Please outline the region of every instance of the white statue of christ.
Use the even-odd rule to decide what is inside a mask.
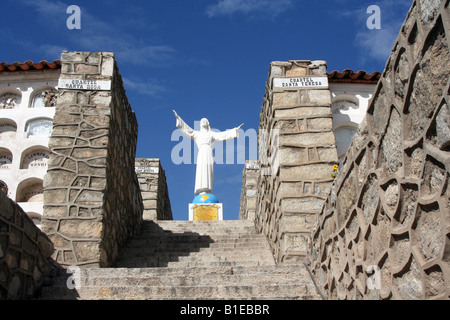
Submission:
[[[203,117],[200,122],[200,131],[195,131],[185,123],[177,113],[173,109],[176,119],[176,127],[181,130],[182,133],[188,137],[194,140],[198,148],[198,149],[195,184],[194,194],[197,195],[201,193],[212,193],[212,190],[214,178],[214,169],[213,146],[214,142],[220,142],[237,138],[239,134],[239,130],[243,124],[238,127],[221,132],[213,132],[210,128],[209,120]]]

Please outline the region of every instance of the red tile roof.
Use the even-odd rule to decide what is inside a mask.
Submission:
[[[362,83],[371,84],[376,84],[381,76],[381,72],[374,72],[371,74],[369,74],[364,71],[357,71],[356,73],[350,69],[346,69],[342,72],[338,72],[340,71],[335,70],[328,74],[328,78],[330,82]]]
[[[49,62],[45,60],[40,61],[39,63],[35,63],[29,60],[22,63],[18,62],[16,62],[9,64],[5,62],[0,62],[0,73],[4,73],[24,71],[31,71],[49,69],[60,69],[61,67],[61,61],[59,60],[54,60],[53,62]]]
[[[346,69],[342,72],[335,70],[328,74],[328,78],[330,82],[340,82],[361,83],[376,84],[381,76],[381,72],[374,72],[371,74],[365,73],[367,72],[361,70],[356,72],[350,69]],[[0,62],[0,73],[14,72],[23,71],[29,71],[49,69],[61,69],[61,60],[54,60],[53,62],[49,62],[45,60],[40,61],[39,63],[35,63],[29,60],[22,63],[16,62],[9,64],[5,62]]]

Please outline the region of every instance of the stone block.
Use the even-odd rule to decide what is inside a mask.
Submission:
[[[325,146],[331,146],[335,144],[335,137],[333,131],[328,132],[306,133],[293,134],[281,135],[279,139],[280,146],[290,146],[309,147],[316,146],[320,147]]]
[[[108,91],[97,91],[90,95],[89,104],[92,105],[100,105],[107,106],[111,104],[112,98],[111,93]]]
[[[338,157],[336,148],[332,147],[327,147],[329,148],[317,148],[318,156],[319,156],[319,160],[322,161],[338,162]]]
[[[59,233],[64,235],[65,237],[77,239],[78,238],[87,238],[85,239],[94,238],[101,238],[103,229],[101,221],[82,220],[80,219],[74,220],[61,220],[59,228]]]
[[[144,208],[157,208],[157,200],[144,200],[143,202]]]
[[[270,76],[279,76],[283,75],[283,69],[279,66],[271,66],[270,71]]]
[[[57,174],[51,173],[45,175],[44,180],[44,187],[50,186],[53,187],[63,187],[70,186],[73,182],[77,176],[75,172],[64,171]]]
[[[156,200],[158,195],[157,192],[142,192],[141,195],[142,193],[142,198],[145,200]]]
[[[305,67],[293,67],[293,68],[286,71],[286,76],[290,77],[305,76],[307,75],[307,68]]]
[[[62,112],[57,112],[59,113],[55,113],[55,115],[53,119],[54,123],[61,123],[65,125],[72,123],[74,124],[78,124],[82,119],[80,114],[73,114]]]
[[[78,148],[74,148],[71,156],[75,159],[79,160],[96,158],[97,157],[106,157],[107,155],[107,150],[106,148],[102,148],[82,147],[76,147]]]
[[[74,253],[70,253],[76,255],[77,261],[81,262],[90,261],[99,261],[100,257],[100,249],[99,242],[95,241],[73,241]],[[70,264],[75,262],[71,258],[67,259],[66,257],[65,262]]]
[[[308,90],[309,102],[314,103],[320,105],[325,105],[323,106],[331,105],[331,95],[329,90]]]
[[[307,233],[303,234],[299,233],[284,233],[282,237],[281,248],[282,252],[284,252],[288,253],[291,251],[299,252],[303,252],[306,256],[309,246],[309,236]]]
[[[88,74],[95,74],[99,73],[99,67],[98,65],[84,64],[86,63],[80,64],[75,63],[74,65],[74,69],[75,73]]]
[[[103,56],[103,58],[101,68],[101,75],[105,77],[113,76],[114,72],[114,68],[115,64],[114,55],[112,54],[109,56]]]
[[[279,192],[279,193],[284,195],[285,196],[297,196],[302,193],[303,187],[302,189],[303,183],[304,182],[288,182],[282,181],[284,182],[280,185]]]
[[[308,162],[307,148],[281,147],[278,152],[279,158],[279,160],[281,165],[292,163],[304,163]]]
[[[84,190],[83,190],[78,194],[76,199],[75,202],[79,204],[89,204],[94,205],[97,203],[103,203],[104,194],[103,191],[97,191],[86,189]]]
[[[67,203],[68,199],[68,193],[67,189],[63,188],[62,189],[48,190],[44,190],[44,203],[47,204],[63,204]]]
[[[281,232],[306,232],[311,229],[315,221],[315,214],[297,212],[299,213],[292,214],[283,214],[283,217],[280,221],[279,226]]]
[[[315,197],[302,197],[300,198],[286,198],[282,200],[281,205],[281,212],[310,212],[314,211],[319,213],[322,208],[324,203],[324,199],[319,198]]]
[[[325,117],[321,118],[316,118],[306,119],[307,126],[307,130],[327,130],[325,131],[331,130],[333,126],[331,117]]]
[[[76,103],[76,92],[68,90],[60,90],[60,92],[58,98],[58,104],[63,105],[68,104],[66,105],[71,105]]]
[[[295,119],[308,117],[313,116],[331,116],[331,107],[323,107],[319,106],[315,107],[305,106],[301,106],[293,108],[285,109],[279,109],[275,110],[275,118],[286,118]]]
[[[63,52],[61,55],[61,59],[63,63],[74,62],[85,62],[85,56],[80,52]]]
[[[53,135],[58,136],[58,135],[63,136],[74,136],[77,134],[78,130],[78,124],[73,124],[75,125],[54,125],[53,131]],[[49,146],[53,146],[54,144],[52,145],[53,142],[51,141],[55,138],[50,138],[49,142]]]
[[[274,109],[281,107],[287,107],[298,106],[299,104],[299,95],[297,91],[284,91],[286,92],[274,93],[273,94],[273,103],[272,105]]]
[[[144,209],[143,212],[143,219],[146,220],[157,220],[158,218],[157,214],[157,210],[155,209]]]
[[[315,164],[310,164],[298,166],[288,167],[282,167],[280,173],[280,179],[283,181],[299,181],[330,180],[330,176],[332,172],[332,165],[328,164],[320,163]]]
[[[246,196],[249,197],[256,197],[257,193],[257,191],[255,190],[250,190],[248,189],[246,193]]]
[[[447,104],[443,104],[438,113],[436,117],[436,145],[441,149],[448,149],[450,145],[450,112],[449,108]]]

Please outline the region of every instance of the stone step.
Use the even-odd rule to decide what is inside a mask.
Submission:
[[[197,252],[200,251],[233,251],[237,250],[241,251],[266,250],[271,248],[268,243],[259,241],[230,243],[220,242],[222,243],[213,243],[206,245],[199,243],[194,242],[192,243],[181,242],[169,243],[155,243],[144,241],[130,241],[126,247],[126,251],[139,250],[145,251],[149,253],[160,252],[187,251]]]
[[[43,287],[40,299],[44,300],[59,299],[83,299],[87,300],[100,299],[187,299],[191,300],[200,299],[273,299],[303,299],[316,299],[320,298],[305,266],[301,265],[264,265],[266,266],[202,267],[146,268],[92,268],[79,270],[79,287],[75,290],[68,289],[66,283],[69,275],[62,271],[54,280],[52,286]]]
[[[190,252],[186,251],[180,252],[158,252],[154,254],[146,254],[146,252],[137,250],[135,251],[127,252],[127,255],[122,256],[120,259],[140,258],[150,259],[154,258],[172,260],[170,261],[195,260],[210,259],[221,260],[219,259],[228,260],[247,260],[267,258],[271,258],[273,261],[273,257],[271,253],[265,250],[245,251],[218,251],[208,252],[210,251]]]
[[[189,232],[201,234],[210,234],[221,233],[225,234],[246,233],[258,234],[253,223],[246,221],[240,221],[227,220],[223,221],[155,221],[157,222],[149,221],[144,221],[141,229],[145,234],[146,232],[153,233],[180,233]]]
[[[295,276],[300,275],[307,274],[307,268],[303,265],[262,265],[264,266],[242,267],[243,266],[229,267],[225,266],[212,268],[208,267],[174,268],[92,268],[80,269],[80,275],[83,277],[124,277],[133,276],[139,278],[159,277],[168,276],[177,276],[189,274],[193,274],[205,276],[226,275],[263,275],[268,274],[276,276],[291,275]],[[61,270],[57,277],[61,277],[66,274],[64,270]]]
[[[175,263],[186,264],[184,263],[205,264],[203,265],[222,263],[228,262],[238,264],[251,264],[258,263],[258,265],[264,264],[269,265],[274,264],[274,261],[272,257],[265,256],[245,257],[235,258],[231,258],[219,256],[202,256],[198,257],[182,256],[169,257],[159,256],[154,257],[135,257],[121,260],[116,263],[117,266],[123,265],[128,266],[132,265],[141,261],[152,266],[163,266],[167,265],[174,266]]]
[[[179,221],[144,221],[140,234],[129,240],[115,264],[115,268],[102,268],[80,269],[80,287],[76,290],[69,290],[66,284],[68,276],[65,272],[54,279],[53,286],[43,287],[41,299],[174,299],[180,300],[211,299],[320,299],[307,269],[303,265],[280,266],[276,265],[268,242],[265,236],[256,232],[253,222],[245,221],[209,221],[205,222]]]
[[[184,239],[169,239],[158,237],[143,237],[137,236],[126,244],[126,246],[157,247],[166,247],[184,245],[188,245],[202,247],[218,247],[224,245],[239,245],[248,244],[249,246],[262,245],[268,247],[268,243],[266,239],[248,238],[234,238],[230,237],[221,239],[216,239],[216,241],[201,239],[188,238]]]
[[[254,226],[250,227],[231,227],[233,226],[222,228],[224,227],[216,226],[182,226],[166,227],[162,228],[158,227],[151,227],[143,225],[140,229],[144,232],[163,233],[180,233],[187,232],[206,233],[204,232],[213,233],[222,233],[226,234],[239,233],[247,233],[258,234]]]
[[[310,280],[306,278],[297,278],[289,276],[275,278],[271,275],[261,275],[259,280],[258,278],[256,282],[254,275],[237,276],[233,275],[223,275],[211,277],[203,278],[197,276],[172,276],[148,278],[126,277],[121,277],[117,278],[111,277],[104,277],[89,279],[87,280],[82,278],[80,286],[96,286],[123,287],[127,286],[134,287],[163,286],[196,286],[201,285],[206,286],[221,285],[225,284],[230,285],[276,285],[299,283],[303,283]],[[54,287],[66,285],[67,279],[62,278],[54,283]]]
[[[99,286],[120,287],[131,286],[135,287],[158,286],[173,286],[220,285],[224,284],[231,285],[254,285],[277,284],[308,283],[311,281],[307,272],[300,272],[289,274],[260,273],[256,278],[255,274],[214,274],[206,276],[199,274],[194,274],[190,273],[181,275],[150,276],[138,276],[130,274],[126,275],[120,275],[114,276],[114,273],[110,274],[106,268],[101,276],[94,276],[87,273],[80,274],[79,286]],[[62,276],[55,279],[53,286],[65,286],[68,278]]]
[[[306,284],[293,284],[271,285],[266,284],[262,285],[228,285],[204,286],[149,286],[143,287],[131,286],[82,286],[75,290],[68,290],[67,287],[50,287],[44,287],[40,299],[44,300],[49,299],[56,299],[60,300],[69,299],[104,300],[121,300],[168,299],[187,299],[191,300],[220,299],[274,299],[275,296],[281,299],[319,300],[319,296],[316,292],[314,287]]]
[[[265,239],[263,235],[259,234],[238,233],[234,234],[225,234],[221,233],[200,235],[201,234],[186,232],[184,233],[166,233],[162,234],[152,233],[142,233],[133,237],[135,239],[160,239],[166,241],[193,241],[216,242],[227,241],[234,240],[234,241],[255,239],[256,240]]]
[[[187,227],[191,228],[208,227],[233,228],[237,227],[242,228],[254,228],[254,222],[247,220],[232,220],[210,221],[198,221],[176,220],[158,220],[150,221],[146,220],[148,221],[143,221],[143,226],[148,227],[162,228],[163,229],[168,228]]]
[[[163,259],[159,260],[140,258],[133,258],[126,261],[118,261],[116,264],[117,267],[144,268],[152,268],[163,267],[176,268],[199,267],[211,267],[234,266],[250,266],[269,265],[274,264],[265,260],[231,261],[167,261]]]
[[[214,257],[220,256],[228,258],[234,258],[238,259],[248,257],[249,255],[256,256],[272,257],[272,253],[266,249],[268,248],[256,248],[253,250],[245,250],[247,249],[238,250],[234,247],[222,248],[201,248],[197,250],[192,250],[192,248],[174,248],[163,250],[159,249],[145,248],[142,249],[137,247],[135,248],[127,248],[126,253],[120,258],[139,257],[165,257],[169,258],[184,257],[188,256],[192,258],[195,258],[203,256]]]
[[[226,241],[211,243],[207,243],[196,241],[165,242],[154,241],[147,239],[135,239],[135,240],[128,242],[122,251],[123,252],[129,249],[139,248],[151,250],[162,251],[182,251],[189,250],[194,251],[217,250],[234,250],[238,251],[249,250],[257,250],[259,249],[270,250],[269,244],[265,241]]]

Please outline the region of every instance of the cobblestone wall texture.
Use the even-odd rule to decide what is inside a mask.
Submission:
[[[241,192],[240,205],[239,220],[249,220],[254,221],[256,216],[256,211],[257,191],[258,181],[260,174],[260,170],[259,161],[255,160],[247,160],[244,167],[243,171],[242,180],[242,187]]]
[[[136,172],[138,179],[142,196],[144,209],[143,210],[143,220],[173,220],[165,172],[162,167],[159,159],[155,158],[137,158],[135,161]]]
[[[47,236],[41,231],[21,208],[20,206],[10,199],[2,192],[0,192],[0,300],[9,299],[25,299],[34,297],[41,287],[43,283],[47,267],[51,265],[51,256],[54,250],[53,245]]]
[[[364,121],[353,140],[331,192],[312,232],[313,244],[310,257],[316,280],[329,299],[448,299],[450,294],[450,187],[449,183],[450,161],[450,113],[449,109],[450,39],[449,1],[422,1],[414,2],[400,31],[382,77],[371,101]]]
[[[61,57],[62,63],[61,79],[111,81],[111,90],[84,90],[60,88],[59,96],[54,119],[53,130],[49,143],[52,153],[49,162],[48,172],[44,180],[44,214],[42,220],[42,229],[51,239],[57,248],[53,258],[63,266],[75,265],[82,266],[108,266],[112,264],[122,246],[128,237],[139,230],[143,210],[142,199],[134,167],[137,136],[137,120],[128,102],[119,71],[112,53],[63,52]]]
[[[278,78],[313,77],[323,77],[323,82],[327,80],[326,62],[322,61],[296,60],[287,62],[271,62],[262,109],[260,115],[260,123],[258,135],[259,145],[260,176],[258,181],[255,224],[258,230],[267,236],[277,263],[297,263],[306,257],[310,243],[310,233],[315,217],[320,211],[330,191],[332,180],[333,165],[337,162],[337,155],[334,134],[332,130],[331,95],[328,86],[306,88],[296,87],[279,88],[273,86],[273,79]]]

